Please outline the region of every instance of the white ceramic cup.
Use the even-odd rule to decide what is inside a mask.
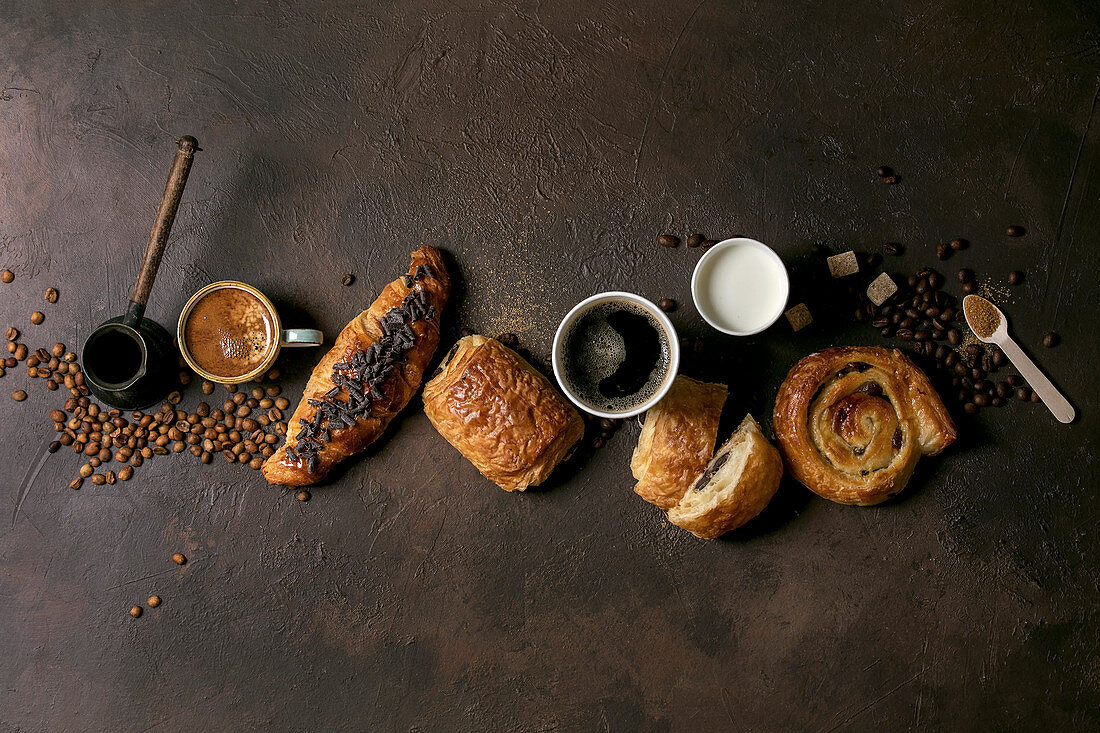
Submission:
[[[762,332],[775,323],[783,313],[789,296],[790,284],[787,269],[778,254],[765,244],[751,238],[733,238],[721,241],[706,251],[696,264],[691,281],[692,296],[697,310],[707,323],[723,333],[738,336],[748,336]],[[760,294],[766,290],[770,300],[774,300],[750,326],[742,329],[731,328],[721,314],[716,312],[712,293],[705,292],[707,287],[719,287],[713,281],[714,275],[708,272],[720,258],[736,247],[747,247],[762,253],[764,262],[768,262],[764,276],[775,279],[764,283],[757,279],[749,278],[739,286],[733,285],[745,298],[764,297]],[[746,307],[760,307],[747,302]]]
[[[635,416],[649,409],[662,399],[669,389],[677,374],[680,360],[679,341],[674,327],[663,311],[650,301],[636,294],[620,291],[610,291],[597,294],[583,300],[571,309],[559,325],[553,341],[552,366],[555,377],[564,394],[576,405],[586,412],[599,417],[619,419]],[[642,403],[618,412],[607,412],[589,403],[573,391],[565,377],[565,339],[574,323],[595,306],[608,302],[629,304],[645,310],[663,329],[668,345],[666,372],[662,382],[654,393]]]

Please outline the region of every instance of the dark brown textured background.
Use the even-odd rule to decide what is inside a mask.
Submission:
[[[924,460],[901,499],[869,510],[833,505],[788,482],[760,520],[719,542],[697,542],[632,494],[628,462],[638,428],[626,425],[588,464],[522,496],[492,487],[434,432],[415,403],[379,447],[302,505],[248,469],[178,456],[149,460],[128,484],[68,490],[80,461],[66,450],[51,457],[18,511],[18,483],[52,432],[45,413],[62,401],[14,368],[0,382],[0,467],[9,510],[0,520],[0,730],[418,729],[423,730],[1095,730],[1100,724],[1097,539],[1097,194],[1100,10],[1087,1],[781,2],[267,2],[0,2],[0,265],[18,273],[0,292],[0,325],[24,329],[29,345],[78,344],[97,322],[122,312],[178,136],[193,133],[201,146],[148,312],[170,326],[188,295],[212,279],[243,278],[273,296],[290,324],[319,326],[331,338],[425,242],[448,250],[462,282],[446,327],[515,332],[537,358],[545,358],[556,322],[577,299],[608,287],[681,300],[676,327],[707,339],[710,376],[731,384],[728,423],[748,410],[765,419],[781,377],[798,358],[824,345],[878,342],[871,331],[833,318],[812,243],[871,251],[892,240],[907,246],[896,273],[933,263],[934,243],[962,235],[974,243],[942,269],[973,266],[984,280],[1023,268],[1028,278],[1002,301],[1016,333],[1078,406],[1078,422],[1061,427],[1041,405],[1012,405],[958,421],[963,438],[941,458]],[[792,303],[807,299],[819,322],[797,336],[782,322],[761,337],[736,341],[707,330],[690,305],[688,279],[699,251],[658,249],[655,234],[697,230],[718,238],[745,233],[775,246],[794,273]],[[317,353],[281,356],[288,392],[298,392]],[[165,603],[134,622],[126,610],[155,592]],[[884,187],[872,173],[881,162],[896,167],[903,183]],[[1048,329],[1064,337],[1054,351],[1037,346]],[[61,302],[43,308],[45,287],[58,286]],[[1028,227],[1022,241],[1003,237],[1011,223]],[[21,387],[32,395],[20,405],[6,395]],[[42,308],[47,322],[31,327],[29,311]],[[191,559],[179,569],[168,560],[178,550]]]

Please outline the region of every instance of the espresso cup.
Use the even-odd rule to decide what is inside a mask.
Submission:
[[[677,334],[669,318],[653,303],[633,293],[614,291],[597,294],[582,301],[572,308],[559,325],[553,341],[552,369],[559,385],[571,401],[586,412],[601,417],[616,419],[637,415],[649,409],[664,397],[677,374],[680,356]]]
[[[234,384],[254,380],[272,367],[282,347],[320,346],[323,342],[323,333],[315,329],[283,329],[278,313],[272,303],[262,292],[243,282],[227,280],[209,284],[194,294],[186,303],[178,321],[177,338],[181,354],[190,368],[203,379],[224,384]]]

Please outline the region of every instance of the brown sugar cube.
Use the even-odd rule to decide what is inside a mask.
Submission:
[[[881,305],[897,291],[897,286],[887,273],[883,272],[871,282],[866,291],[869,299],[877,306]]]
[[[800,303],[786,311],[785,315],[791,325],[792,329],[796,332],[811,324],[813,320],[811,313],[805,303]]]
[[[859,272],[859,265],[856,255],[852,250],[826,258],[831,275],[835,278],[839,278]]]

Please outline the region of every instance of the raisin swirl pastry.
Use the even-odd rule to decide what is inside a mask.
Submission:
[[[901,492],[922,455],[936,455],[957,438],[955,426],[925,374],[899,351],[873,347],[836,347],[807,356],[792,368],[777,394],[773,424],[787,468],[794,477],[823,498],[849,505],[875,505]]]

